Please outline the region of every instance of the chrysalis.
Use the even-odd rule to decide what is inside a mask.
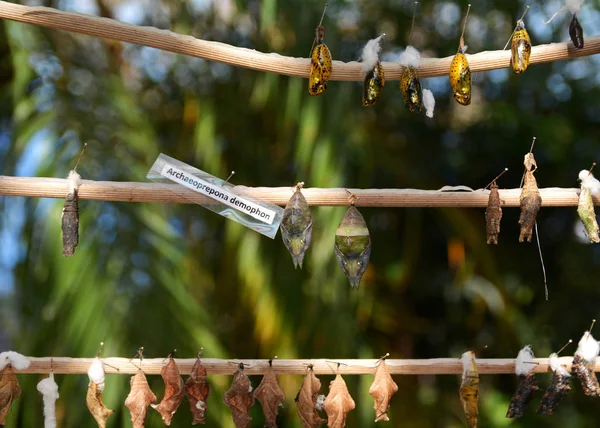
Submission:
[[[367,268],[371,252],[371,244],[370,235],[366,223],[358,210],[352,205],[347,211],[339,225],[336,232],[334,249],[339,266],[344,272],[348,278],[352,288],[359,288],[361,278]]]
[[[465,106],[471,104],[471,71],[465,54],[467,47],[464,42],[464,33],[470,8],[470,4],[469,4],[465,18],[459,44],[459,48],[451,63],[449,77],[452,90],[454,97],[458,103]]]
[[[362,99],[363,106],[368,107],[376,104],[380,94],[384,87],[385,83],[385,72],[378,58],[381,47],[380,43],[382,38],[385,34],[367,42],[362,53],[363,70],[365,74]]]
[[[511,63],[513,70],[517,75],[525,72],[529,64],[531,49],[532,48],[530,38],[524,24],[523,20],[521,19],[517,22],[517,26],[512,39],[511,48]]]
[[[533,174],[537,168],[534,155],[530,152],[525,155],[524,163],[526,170],[525,172],[524,183],[520,197],[520,204],[521,212],[519,220],[520,230],[519,242],[531,242],[532,235],[534,226],[536,222],[536,218],[542,203],[542,199],[537,184],[536,180]]]
[[[573,360],[572,369],[576,374],[580,381],[585,395],[596,397],[600,397],[600,387],[595,372],[595,366],[596,358],[600,350],[600,345],[594,338],[589,331],[586,331],[579,342],[578,347]]]
[[[400,83],[401,92],[406,106],[411,113],[421,113],[423,107],[422,96],[422,90],[416,69],[410,66],[404,68],[401,76]]]
[[[78,244],[79,234],[79,219],[78,196],[78,189],[81,177],[75,170],[71,170],[68,176],[69,186],[69,192],[65,200],[61,219],[62,223],[63,245],[63,256],[71,256],[73,255]]]
[[[310,95],[313,96],[321,94],[326,90],[328,81],[332,71],[332,61],[331,54],[328,48],[323,42],[326,31],[324,27],[320,23],[317,27],[316,32],[316,45],[313,49],[311,55],[309,82],[308,90]],[[321,21],[322,23],[327,7],[326,4]]]
[[[4,426],[6,422],[6,418],[10,411],[12,403],[21,395],[22,391],[15,373],[13,369],[20,370],[24,370],[30,366],[30,360],[26,357],[14,351],[5,351],[0,354],[0,426]]]
[[[462,380],[459,392],[461,402],[468,424],[469,428],[477,428],[479,388],[479,379],[477,366],[475,360],[475,354],[471,351],[467,351],[462,356],[463,373]]]
[[[552,415],[555,409],[568,393],[571,390],[570,381],[571,376],[564,367],[560,365],[557,352],[550,355],[549,362],[550,366],[554,373],[552,379],[551,384],[545,392],[536,411],[539,414],[548,415]]]
[[[590,171],[586,170],[582,170],[579,174],[579,180],[581,180],[581,189],[579,199],[577,212],[581,220],[585,227],[586,231],[591,243],[600,243],[599,228],[596,217],[592,195],[595,194],[600,193],[600,181],[594,178]]]
[[[569,34],[574,46],[579,49],[581,49],[584,47],[584,43],[583,30],[577,18],[577,15],[574,13],[571,21],[569,27]]]
[[[518,418],[522,417],[527,407],[539,389],[535,375],[532,372],[534,365],[530,363],[535,357],[529,345],[521,349],[517,357],[515,364],[515,372],[519,378],[519,382],[511,400],[506,416],[508,418]]]
[[[498,187],[494,179],[490,187],[490,193],[488,201],[488,205],[485,214],[486,222],[487,244],[498,244],[498,236],[500,232],[500,224],[502,216],[502,211],[501,206],[502,202],[500,199]]]
[[[309,206],[301,191],[303,183],[299,183],[296,187],[296,191],[291,197],[284,210],[281,225],[281,233],[283,242],[293,258],[294,266],[302,268],[304,257],[307,250],[311,242],[312,232],[312,218]]]

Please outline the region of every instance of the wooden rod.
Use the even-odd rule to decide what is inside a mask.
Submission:
[[[26,6],[0,0],[0,18],[61,30],[147,46],[167,51],[206,59],[249,69],[307,78],[309,71],[309,59],[284,56],[274,53],[264,53],[250,49],[237,47],[218,42],[202,40],[170,31],[146,26],[138,26],[111,19],[58,10],[53,8]],[[530,64],[550,62],[591,55],[600,53],[600,36],[586,36],[584,49],[576,49],[571,42],[539,45],[532,48]],[[476,72],[510,67],[510,50],[496,50],[467,55],[471,71]],[[362,81],[364,77],[361,64],[355,61],[351,62],[334,61],[332,74],[330,80],[351,81]],[[418,71],[420,78],[448,75],[452,56],[442,58],[424,58]],[[383,62],[383,66],[387,80],[399,80],[403,69],[398,62]],[[307,47],[312,43],[312,38],[304,41]]]
[[[297,359],[293,360],[277,359],[273,361],[273,370],[278,374],[301,375],[306,373],[308,365],[312,365],[315,373],[320,375],[345,374],[361,375],[374,373],[378,359]],[[391,375],[449,375],[462,373],[462,364],[459,358],[436,358],[432,359],[385,359]],[[35,374],[49,373],[52,365],[55,374],[86,374],[93,358],[51,357],[36,358],[30,357],[31,364],[29,368],[17,372]],[[202,363],[210,374],[232,375],[240,363],[245,363],[245,372],[250,375],[264,374],[269,365],[268,359],[227,360],[210,358],[201,358]],[[480,374],[515,374],[515,359],[475,359]],[[133,374],[137,372],[139,365],[139,359],[117,358],[103,358],[106,373]],[[141,366],[146,374],[160,374],[161,369],[168,361],[164,358],[144,359]],[[547,358],[537,358],[532,361],[539,363],[532,368],[535,373],[551,373]],[[196,358],[175,360],[182,374],[189,374]],[[567,370],[571,370],[572,357],[560,357],[560,362]],[[600,359],[595,365],[595,371],[600,371]]]
[[[356,198],[355,205],[366,207],[487,207],[489,191],[480,189],[473,191],[450,191],[407,189],[348,189]],[[82,180],[78,192],[80,199],[128,202],[193,203],[209,204],[212,200],[198,193],[175,184],[168,184],[144,182],[117,182]],[[68,192],[68,180],[57,178],[0,176],[0,196],[19,196],[53,198],[65,198]],[[259,200],[285,206],[294,192],[294,187],[257,187],[235,186],[232,192]],[[317,206],[349,206],[348,195],[345,188],[303,188],[302,192],[310,205]],[[579,188],[545,188],[540,190],[543,206],[578,206]],[[518,207],[521,189],[516,188],[499,191],[505,207]],[[600,204],[600,194],[593,197],[596,205]]]

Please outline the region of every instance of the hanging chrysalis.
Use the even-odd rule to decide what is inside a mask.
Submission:
[[[389,421],[389,418],[387,414],[390,404],[392,396],[398,391],[398,387],[389,373],[385,359],[388,355],[380,359],[380,362],[376,370],[373,382],[369,389],[369,394],[374,398],[375,422],[384,421]]]
[[[87,142],[83,148],[75,165],[74,169],[70,171],[68,176],[69,190],[63,208],[61,220],[61,226],[63,238],[63,256],[73,256],[77,246],[79,238],[79,218],[78,195],[78,188],[80,184],[81,176],[75,171],[87,146]]]
[[[500,232],[500,224],[502,216],[502,210],[501,208],[502,202],[500,198],[498,187],[496,180],[502,176],[509,169],[505,167],[505,170],[496,177],[486,188],[490,186],[490,193],[485,214],[486,224],[487,244],[498,244],[498,236]]]
[[[460,39],[458,51],[451,62],[449,78],[454,97],[459,104],[466,106],[471,103],[471,71],[467,59],[465,55],[467,48],[464,42],[464,33],[470,8],[469,4],[466,14]]]
[[[308,90],[310,95],[313,96],[321,94],[326,90],[328,81],[332,71],[332,61],[331,54],[328,48],[323,42],[324,37],[326,32],[325,28],[321,25],[328,5],[326,4],[319,24],[316,30],[316,44],[312,50],[311,56],[309,82]]]
[[[326,421],[321,418],[318,412],[319,408],[322,408],[323,402],[320,398],[325,396],[319,395],[321,384],[320,380],[315,375],[312,366],[309,366],[306,376],[303,380],[299,391],[295,399],[296,404],[299,417],[302,424],[305,428],[315,428]]]
[[[580,380],[584,394],[589,396],[600,397],[600,387],[595,372],[595,366],[596,358],[600,350],[600,345],[591,334],[591,327],[590,330],[585,332],[580,341],[572,363],[572,369]]]
[[[561,366],[557,355],[573,341],[569,340],[567,344],[556,353],[552,353],[549,358],[549,364],[554,373],[551,384],[545,392],[536,411],[538,414],[549,415],[553,414],[556,407],[564,398],[571,389],[570,382],[570,374],[562,365]]]
[[[515,372],[519,378],[519,382],[511,400],[506,416],[508,418],[518,418],[522,417],[527,407],[539,389],[536,378],[532,371],[534,367],[532,363],[534,355],[529,345],[521,349],[516,359],[515,366]]]
[[[569,34],[573,44],[576,48],[581,49],[584,47],[584,43],[583,30],[575,13],[573,13],[572,19],[569,26]]]
[[[596,217],[592,195],[600,193],[600,182],[591,174],[591,170],[582,170],[579,174],[579,179],[581,182],[581,189],[579,199],[577,212],[581,220],[585,227],[586,231],[591,243],[600,243],[599,228]]]
[[[4,426],[6,422],[6,418],[9,413],[12,403],[21,395],[22,391],[15,373],[13,369],[20,370],[27,369],[30,365],[30,360],[26,357],[14,351],[5,351],[0,354],[0,426]]]
[[[302,267],[305,254],[311,242],[312,232],[312,217],[309,206],[301,191],[303,184],[302,182],[297,184],[295,193],[291,197],[284,210],[281,225],[281,231],[282,239],[285,245],[292,257],[295,268]]]
[[[403,67],[402,74],[400,80],[400,88],[406,106],[411,113],[421,113],[423,108],[423,98],[421,84],[417,72],[421,60],[419,51],[411,46],[407,46],[405,50],[399,57],[399,62]]]
[[[163,422],[166,426],[170,426],[173,417],[184,398],[185,394],[184,383],[179,371],[178,367],[173,357],[175,350],[168,355],[169,362],[161,369],[161,376],[165,384],[165,394],[159,405],[151,404],[152,408],[158,411],[161,415]]]
[[[362,100],[362,105],[365,107],[369,107],[374,105],[377,103],[379,96],[385,85],[385,73],[380,61],[379,60],[379,53],[381,49],[381,40],[385,35],[385,33],[374,39],[369,40],[363,49],[362,55],[363,71],[365,75],[364,82]]]
[[[201,424],[205,424],[205,414],[207,407],[207,399],[211,389],[206,379],[207,371],[205,367],[201,364],[200,353],[198,353],[197,359],[192,368],[190,375],[185,384],[185,393],[189,400],[190,408],[193,418],[192,425]]]
[[[348,278],[352,288],[359,288],[361,278],[367,268],[371,252],[371,243],[370,236],[365,220],[352,202],[351,206],[347,211],[339,225],[336,232],[334,249],[339,266],[344,272]]]
[[[234,372],[232,384],[230,388],[225,394],[223,399],[225,404],[229,407],[232,413],[233,421],[237,428],[247,428],[251,426],[251,418],[249,411],[254,403],[254,396],[251,394],[253,389],[249,378],[244,372],[244,365],[240,363],[237,370]]]
[[[511,47],[511,63],[513,70],[517,75],[525,72],[529,64],[532,45],[531,44],[530,38],[526,29],[523,19],[529,8],[528,6],[521,19],[518,20],[516,28],[512,38]]]
[[[48,378],[42,379],[37,385],[38,391],[42,394],[43,398],[44,428],[56,428],[56,413],[55,404],[57,399],[59,398],[58,387],[54,379],[54,373],[51,371]]]
[[[347,414],[355,408],[355,403],[348,391],[347,386],[341,375],[338,373],[335,378],[330,384],[330,390],[324,402],[323,406],[328,418],[328,428],[344,428],[346,425]]]
[[[529,151],[524,158],[525,174],[524,179],[524,183],[520,197],[520,204],[521,212],[519,220],[520,230],[519,242],[531,242],[533,230],[536,222],[536,218],[542,203],[542,199],[537,184],[536,180],[533,174],[537,170],[537,165],[533,154]]]
[[[468,423],[469,428],[477,428],[479,388],[479,378],[477,366],[475,360],[475,354],[471,351],[467,351],[462,356],[463,373],[461,385],[459,391],[460,400]]]
[[[278,382],[278,377],[275,373],[272,366],[272,360],[269,360],[269,367],[265,373],[259,385],[254,391],[253,395],[261,404],[265,418],[265,427],[272,428],[277,428],[277,423],[276,421],[279,408],[282,404],[285,398],[284,392]]]

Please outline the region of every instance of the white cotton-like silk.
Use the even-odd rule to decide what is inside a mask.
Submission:
[[[105,375],[104,366],[102,361],[99,357],[95,357],[93,361],[88,370],[88,376],[91,382],[94,382],[98,387],[98,391],[102,392],[104,389]]]
[[[584,1],[585,0],[566,0],[566,6],[570,12],[574,14],[579,13],[579,12]]]
[[[570,374],[559,362],[557,353],[552,353],[549,358],[549,363],[551,368],[554,372],[558,372],[560,375],[569,377],[571,376]]]
[[[421,62],[420,52],[410,45],[406,47],[405,51],[400,54],[398,61],[402,66],[418,68]]]
[[[374,39],[368,41],[363,49],[362,54],[362,59],[363,69],[365,73],[373,69],[379,59],[379,54],[381,50],[381,39],[386,34],[382,34],[382,35]]]
[[[515,373],[518,375],[523,375],[527,374],[533,370],[534,366],[532,362],[534,355],[530,345],[527,345],[519,351],[515,364]]]
[[[579,342],[577,350],[575,354],[580,356],[584,359],[589,362],[593,362],[598,355],[600,350],[600,346],[598,342],[594,338],[589,331],[586,331]]]
[[[322,394],[321,394],[317,396],[317,400],[316,401],[315,406],[317,410],[322,411],[324,410],[324,405],[326,398],[326,396]]]
[[[425,108],[426,112],[426,116],[430,118],[433,118],[434,114],[435,103],[435,99],[433,95],[432,91],[431,91],[427,89],[422,89],[423,104]]]
[[[40,381],[37,385],[37,390],[43,395],[44,411],[44,428],[56,428],[55,402],[59,397],[58,386],[54,380],[54,374],[51,372],[48,377]]]
[[[463,378],[466,376],[467,372],[471,370],[471,363],[474,361],[475,357],[474,353],[472,351],[468,351],[464,353],[463,352],[461,359],[463,367]]]
[[[68,177],[69,185],[69,193],[73,193],[76,189],[77,190],[80,184],[81,177],[76,171],[72,170],[69,173]]]
[[[27,369],[30,365],[30,360],[26,357],[16,352],[12,351],[7,351],[0,353],[0,370],[4,369],[9,363],[14,369],[19,370]]]
[[[580,171],[579,175],[579,179],[581,182],[581,189],[585,188],[589,190],[592,194],[596,194],[600,193],[600,181],[593,176],[589,171],[584,169]]]

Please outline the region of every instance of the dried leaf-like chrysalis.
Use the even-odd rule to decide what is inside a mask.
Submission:
[[[573,14],[573,16],[569,26],[569,34],[574,46],[577,48],[582,49],[584,46],[584,41],[583,30],[577,18],[577,14]]]
[[[374,398],[374,408],[376,416],[375,422],[384,421],[389,421],[389,418],[387,414],[392,396],[398,391],[398,387],[389,373],[385,360],[382,359],[376,371],[374,380],[369,390],[369,394]]]
[[[8,364],[0,372],[0,425],[4,425],[6,422],[6,417],[9,411],[13,401],[21,395],[22,391],[21,389],[14,371],[12,365]]]
[[[210,392],[210,387],[206,379],[207,373],[206,369],[202,365],[200,359],[198,358],[191,370],[190,376],[187,380],[185,386],[185,392],[190,402],[190,410],[193,416],[193,420],[192,425],[201,424],[205,424],[205,413],[207,406],[207,399]]]
[[[579,198],[578,207],[577,211],[580,218],[585,227],[588,236],[591,243],[600,243],[599,228],[596,217],[592,195],[596,193],[600,192],[600,182],[587,170],[582,170],[579,175],[579,179],[581,180],[581,190]]]
[[[524,24],[523,20],[519,20],[511,42],[511,63],[513,70],[517,75],[525,72],[529,64],[531,51],[532,48],[530,38]]]
[[[325,28],[319,25],[316,31],[317,42],[311,54],[310,70],[308,91],[311,96],[322,94],[326,90],[328,81],[332,71],[332,61],[331,54],[327,46],[322,42],[326,32]]]
[[[498,244],[498,236],[500,232],[500,225],[502,217],[502,211],[501,207],[502,203],[499,193],[498,186],[494,180],[490,187],[490,193],[488,201],[488,205],[485,213],[486,221],[487,244]]]
[[[79,236],[79,219],[78,196],[78,189],[80,178],[79,174],[72,170],[69,174],[68,178],[69,184],[69,192],[65,200],[61,219],[62,223],[63,245],[63,256],[71,256],[73,255],[78,244]]]
[[[475,355],[471,350],[463,354],[461,359],[463,367],[463,372],[461,385],[459,390],[459,394],[463,410],[466,416],[469,428],[477,428],[479,388],[479,379],[477,366],[475,360]]]
[[[575,372],[581,383],[584,394],[589,396],[600,397],[600,387],[595,372],[595,366],[596,358],[600,350],[600,345],[593,337],[590,332],[586,331],[580,341],[572,363],[572,370]]]
[[[130,392],[125,401],[125,405],[130,411],[133,428],[144,428],[144,425],[148,409],[152,403],[156,401],[156,397],[149,387],[145,374],[142,370],[139,370],[130,380]]]
[[[261,382],[254,392],[254,396],[261,404],[265,418],[265,427],[277,427],[276,419],[278,414],[278,409],[281,405],[285,397],[283,391],[278,383],[278,376],[273,372],[273,368],[269,367],[265,373]]]
[[[471,73],[469,64],[465,55],[466,49],[463,38],[461,38],[459,51],[452,60],[449,75],[449,79],[454,97],[458,103],[465,106],[471,104]]]
[[[90,381],[86,397],[86,403],[89,410],[96,421],[99,428],[106,428],[107,418],[115,412],[107,408],[103,402],[102,393],[98,386],[94,381]]]
[[[549,363],[554,373],[551,384],[545,392],[536,411],[538,414],[549,415],[553,414],[556,407],[561,402],[571,389],[570,382],[571,376],[564,367],[560,365],[557,353],[550,354]]]
[[[381,47],[380,43],[383,35],[369,41],[365,46],[362,53],[363,71],[365,74],[363,89],[362,102],[363,106],[368,107],[376,104],[380,94],[384,87],[385,83],[385,72],[378,58]]]
[[[346,384],[341,375],[337,374],[335,378],[330,385],[330,391],[325,400],[324,407],[328,417],[328,428],[342,428],[346,426],[346,418],[348,413],[355,408],[355,403],[348,391]]]
[[[416,69],[413,67],[404,67],[402,73],[400,81],[400,88],[406,106],[411,113],[421,113],[423,106],[422,91],[420,81]]]
[[[286,247],[292,256],[295,268],[302,267],[305,254],[311,242],[312,234],[312,217],[309,206],[299,187],[298,186],[295,192],[290,199],[285,208],[283,213],[281,225],[281,231],[282,239]]]
[[[531,242],[533,229],[536,222],[536,218],[542,203],[542,199],[537,184],[536,180],[533,174],[538,167],[532,153],[528,153],[525,157],[524,164],[526,168],[524,183],[520,197],[520,202],[521,214],[519,219],[520,231],[519,242]]]
[[[161,370],[161,376],[165,384],[165,393],[163,398],[159,404],[157,405],[152,404],[151,406],[160,413],[164,424],[168,426],[171,424],[172,418],[183,400],[185,392],[183,379],[182,379],[178,368],[173,358],[169,358],[169,362]]]
[[[336,232],[334,249],[338,263],[348,278],[352,287],[359,288],[361,278],[367,268],[371,252],[371,242],[369,232],[366,223],[358,210],[352,205],[347,211],[339,225]]]
[[[315,375],[311,367],[307,373],[303,380],[299,391],[295,399],[300,420],[305,428],[315,428],[326,421],[319,416],[316,406],[317,404],[317,399],[321,385],[320,380]]]
[[[506,416],[508,418],[518,418],[522,417],[527,407],[536,393],[539,389],[536,378],[532,371],[535,365],[531,364],[534,356],[530,346],[525,346],[518,354],[515,365],[515,372],[519,378],[519,382],[511,400]]]
[[[252,388],[250,380],[243,370],[243,365],[241,365],[234,373],[231,387],[224,396],[224,403],[231,409],[233,420],[237,428],[245,428],[249,427],[252,419],[249,414],[249,410],[254,403],[254,398],[252,394]]]

